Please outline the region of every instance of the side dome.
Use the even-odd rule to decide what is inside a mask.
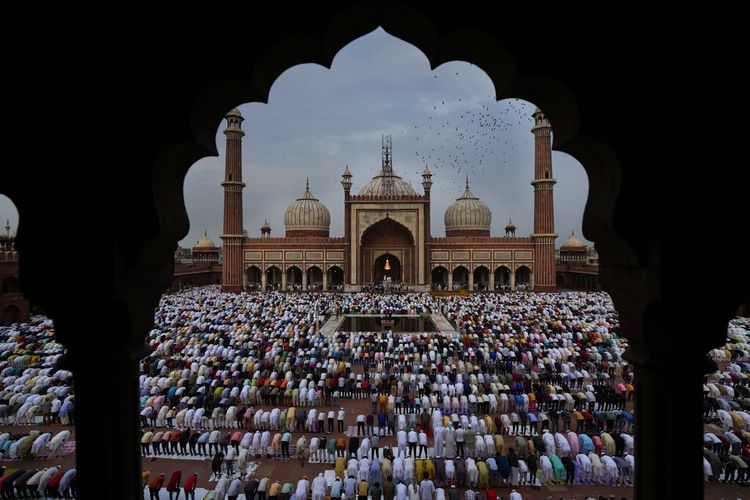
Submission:
[[[193,248],[200,249],[215,249],[216,247],[213,241],[207,237],[207,232],[204,232],[204,237],[199,240]]]
[[[585,245],[578,239],[574,236],[574,232],[572,230],[570,237],[565,241],[561,247],[561,249],[576,249],[585,250]]]
[[[204,230],[204,237],[200,239],[192,249],[191,251],[193,263],[218,263],[219,255],[219,250],[215,245],[213,241],[208,238],[207,234]]]
[[[490,231],[492,216],[489,207],[470,191],[467,176],[465,192],[451,204],[445,211],[444,219],[447,237],[454,236],[490,236]]]
[[[328,236],[330,224],[330,213],[326,206],[313,196],[309,189],[309,179],[305,191],[300,198],[290,204],[285,213],[284,220],[287,237],[296,236]]]

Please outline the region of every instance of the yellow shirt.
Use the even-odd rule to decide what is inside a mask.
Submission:
[[[369,485],[367,481],[361,480],[358,484],[358,495],[361,496],[367,496],[368,494]]]
[[[274,496],[278,496],[279,493],[281,488],[281,483],[277,481],[273,483],[272,484],[268,492],[268,496],[272,497]]]

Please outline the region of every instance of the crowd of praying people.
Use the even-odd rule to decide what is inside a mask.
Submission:
[[[586,293],[481,295],[438,298],[425,294],[255,294],[227,295],[211,289],[195,289],[163,298],[150,339],[154,354],[143,362],[141,381],[144,454],[180,453],[208,456],[228,455],[241,466],[252,457],[289,456],[289,442],[295,447],[294,456],[350,467],[396,469],[396,479],[417,480],[422,466],[435,471],[435,480],[452,480],[462,487],[502,484],[511,486],[557,482],[629,484],[632,478],[632,413],[624,410],[633,391],[632,374],[622,355],[626,345],[617,335],[618,318],[607,295]],[[325,338],[319,330],[329,317],[348,314],[428,315],[440,312],[457,328],[454,333],[338,332]],[[358,436],[346,436],[345,411],[337,407],[347,398],[371,400],[373,413],[357,416]],[[486,483],[473,476],[475,470],[487,470]],[[506,446],[504,436],[515,436],[514,446]],[[235,471],[225,464],[217,473]],[[467,466],[471,473],[455,475]]]
[[[352,476],[389,500],[418,486],[425,477],[448,497],[455,486],[463,492],[496,487],[518,488],[548,484],[632,484],[634,415],[630,403],[634,391],[632,367],[621,357],[628,343],[618,336],[619,320],[608,295],[601,293],[528,294],[514,293],[437,297],[424,293],[379,294],[375,293],[220,293],[217,287],[201,287],[163,296],[147,341],[153,352],[142,361],[140,380],[141,449],[144,456],[213,457],[213,474],[224,490],[244,491],[246,498],[268,498],[273,482],[238,476],[248,462],[260,458],[295,458],[334,465],[341,493],[349,498]],[[33,424],[37,415],[49,423],[72,422],[74,403],[71,373],[54,367],[64,349],[53,340],[51,321],[36,316],[28,323],[1,330],[0,345],[0,418]],[[398,315],[443,315],[456,331],[402,333],[390,331],[320,333],[327,319],[347,314]],[[370,411],[354,415],[346,406],[346,399],[367,400]],[[737,375],[750,369],[746,353],[732,356]],[[0,454],[10,437],[0,436]],[[720,390],[719,400],[733,402]],[[299,488],[285,491],[295,498]]]
[[[743,485],[750,483],[750,319],[738,317],[730,322],[726,344],[721,348],[711,350],[710,357],[718,364],[718,370],[706,376],[703,384],[704,400],[704,418],[706,425],[704,436],[704,455],[703,468],[706,481],[715,482],[734,482]]]
[[[76,497],[76,468],[70,468],[66,469],[58,465],[44,468],[27,470],[18,468],[11,469],[6,472],[6,467],[0,465],[0,498],[14,499],[19,498],[27,499],[36,498],[61,498],[68,499]]]

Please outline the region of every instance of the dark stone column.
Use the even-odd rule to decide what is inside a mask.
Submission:
[[[688,498],[683,495],[687,492],[694,492],[688,497],[701,498],[704,485],[702,467],[703,454],[700,447],[693,444],[702,442],[703,427],[702,414],[702,365],[695,363],[679,363],[675,357],[661,359],[653,358],[640,359],[633,363],[636,383],[635,428],[634,432],[636,465],[635,498],[641,499],[654,498]],[[637,354],[631,352],[630,358],[639,358]]]
[[[76,400],[75,416],[76,434],[76,467],[82,474],[77,483],[81,498],[142,498],[140,471],[141,466],[138,392],[139,360],[147,354],[145,346],[131,349],[107,349],[107,357],[99,362],[92,362],[92,350],[71,350],[71,360],[73,365]],[[102,362],[106,362],[106,370],[102,366]],[[99,338],[105,332],[99,331]]]
[[[74,412],[76,451],[77,485],[81,498],[142,498],[141,471],[138,389],[139,363],[151,350],[144,343],[145,334],[151,326],[158,293],[146,292],[132,295],[127,301],[129,305],[108,306],[91,298],[81,298],[82,308],[66,307],[52,315],[57,339],[67,347],[68,352],[61,360],[61,368],[72,370],[74,376],[75,402]],[[155,283],[143,280],[151,286]]]
[[[661,270],[653,267],[602,266],[601,271],[602,282],[612,297],[620,318],[621,334],[627,338],[630,347],[624,356],[634,367],[636,395],[635,408],[635,491],[637,499],[700,498],[703,492],[702,448],[695,443],[702,443],[703,426],[702,391],[703,375],[716,369],[716,365],[707,359],[706,354],[712,347],[722,345],[726,338],[727,323],[732,312],[685,287],[670,287],[665,294],[665,280]]]

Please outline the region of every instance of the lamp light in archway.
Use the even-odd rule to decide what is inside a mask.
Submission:
[[[391,268],[388,257],[387,257],[385,262],[384,269],[385,270],[387,271],[391,269]]]

